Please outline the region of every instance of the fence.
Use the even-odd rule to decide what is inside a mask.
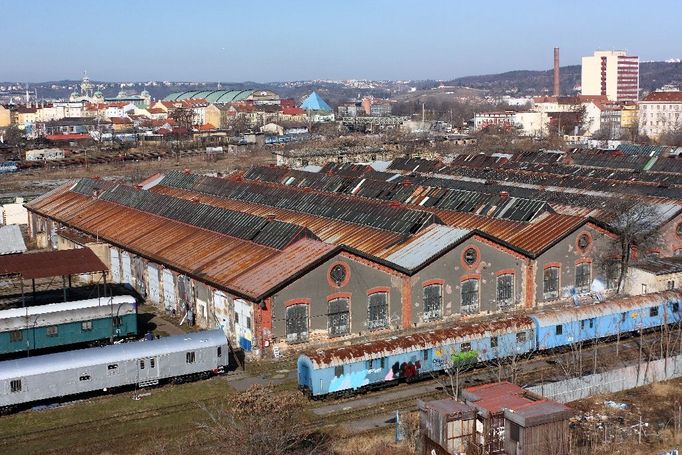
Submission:
[[[571,379],[529,387],[528,390],[554,400],[565,403],[604,393],[612,393],[682,376],[682,355],[648,362],[644,362],[640,365],[633,365],[618,369]]]

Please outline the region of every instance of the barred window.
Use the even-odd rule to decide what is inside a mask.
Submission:
[[[441,319],[442,315],[442,284],[432,284],[424,287],[423,291],[424,309],[424,320],[434,320]]]
[[[12,393],[17,393],[22,391],[22,384],[21,379],[17,379],[15,380],[11,380],[10,383],[10,389]]]
[[[479,304],[479,279],[468,279],[470,280],[463,281],[461,289],[462,307],[461,312],[467,314],[475,313],[478,312]]]
[[[559,294],[559,267],[549,267],[544,270],[543,289],[543,295],[544,299],[554,299],[558,298]]]
[[[81,330],[84,331],[91,331],[92,329],[92,321],[85,321],[81,323]]]
[[[21,330],[14,330],[10,332],[10,342],[19,342],[23,340],[23,334]]]
[[[186,363],[189,364],[194,363],[195,361],[195,352],[187,352],[186,355]]]
[[[308,304],[294,304],[286,308],[286,334],[287,342],[299,342],[306,341],[308,337]]]
[[[58,326],[48,326],[46,330],[46,333],[48,337],[54,337],[58,336]]]
[[[513,294],[514,274],[505,274],[497,277],[497,297],[498,305],[505,306],[513,304]]]
[[[342,336],[348,334],[350,329],[349,299],[345,298],[339,298],[329,301],[328,307],[329,309],[328,316],[328,331],[330,337]]]
[[[589,289],[591,280],[591,263],[581,263],[576,265],[575,286],[577,290],[584,291]]]
[[[368,322],[368,326],[369,330],[383,328],[388,326],[388,294],[385,292],[378,292],[368,296],[368,311],[369,315]]]

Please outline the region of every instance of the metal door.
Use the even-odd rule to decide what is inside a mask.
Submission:
[[[133,283],[134,287],[142,296],[146,296],[146,288],[144,278],[144,261],[142,257],[136,256],[132,256],[132,265]]]
[[[160,295],[159,270],[154,264],[150,263],[147,266],[147,285],[148,291],[147,298],[151,303],[155,304],[159,304],[161,302]]]
[[[131,260],[129,253],[123,251],[121,252],[122,274],[122,283],[126,284],[132,288],[132,283],[133,283],[132,279]]]
[[[229,318],[231,313],[229,310],[229,302],[227,296],[223,293],[217,290],[214,294],[214,307],[216,319],[218,320],[219,327],[224,331],[225,335],[229,338],[230,330],[230,323]]]
[[[245,351],[250,351],[252,347],[253,334],[252,333],[253,308],[250,303],[241,299],[234,299],[235,323],[235,333],[238,338],[239,344]]]
[[[163,269],[163,292],[164,306],[167,311],[177,310],[176,295],[173,275],[170,269]]]
[[[119,251],[115,248],[111,247],[110,250],[110,265],[111,281],[114,283],[120,283],[121,280],[120,265]]]

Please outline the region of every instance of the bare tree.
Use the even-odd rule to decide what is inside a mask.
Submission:
[[[254,385],[244,392],[208,407],[203,407],[207,417],[205,421],[199,424],[199,429],[206,438],[206,442],[212,449],[236,455],[266,454],[273,455],[327,453],[328,440],[312,428],[311,421],[304,409],[306,399],[298,392],[279,392],[270,387]]]
[[[463,373],[472,369],[478,363],[478,352],[469,349],[465,350],[457,351],[454,346],[445,346],[437,350],[435,361],[442,366],[442,370],[447,378],[447,384],[443,383],[437,376],[433,376],[440,383],[448,394],[456,400],[459,398],[460,384],[460,378]],[[467,345],[466,342],[461,345]]]

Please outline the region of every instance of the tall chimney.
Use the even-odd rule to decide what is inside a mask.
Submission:
[[[553,86],[553,94],[556,98],[560,96],[560,71],[559,52],[559,48],[555,46],[554,51],[554,63]]]

